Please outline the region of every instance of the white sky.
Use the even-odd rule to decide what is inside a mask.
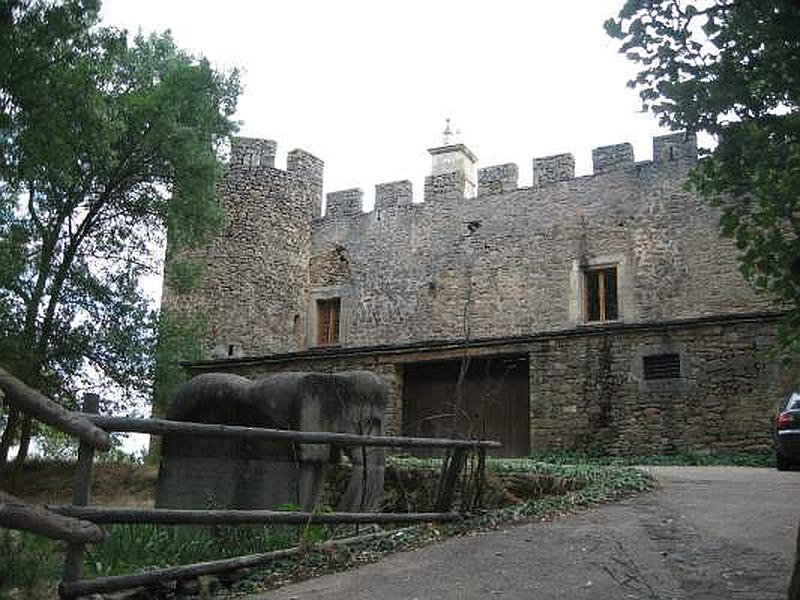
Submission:
[[[217,67],[241,67],[244,86],[236,119],[242,122],[241,135],[273,139],[278,142],[277,166],[284,168],[286,152],[300,146],[325,160],[325,192],[352,187],[363,187],[367,201],[372,204],[375,183],[411,178],[416,201],[421,200],[423,179],[430,169],[429,147],[440,145],[445,116],[462,132],[460,138],[479,158],[479,168],[512,161],[519,165],[521,185],[530,185],[532,157],[572,151],[578,175],[591,172],[591,148],[626,141],[633,143],[637,161],[651,158],[651,137],[662,132],[653,116],[640,113],[638,96],[625,85],[635,70],[603,31],[603,20],[617,14],[624,0],[496,0],[486,3],[467,0],[387,1],[323,0],[246,1],[104,0],[101,14],[106,24],[143,32],[171,30],[179,46],[207,57]]]

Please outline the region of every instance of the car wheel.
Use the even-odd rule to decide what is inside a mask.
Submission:
[[[779,454],[776,454],[776,462],[777,470],[781,471],[785,471],[789,470],[791,466],[791,462],[785,457]]]

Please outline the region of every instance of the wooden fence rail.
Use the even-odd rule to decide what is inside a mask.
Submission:
[[[61,431],[75,436],[81,440],[100,450],[109,450],[112,446],[112,441],[107,432],[99,428],[85,418],[83,414],[67,410],[40,393],[6,371],[0,367],[0,389],[5,393],[5,401],[12,406],[36,419]]]
[[[327,444],[390,447],[425,448],[495,449],[501,447],[500,442],[484,440],[452,439],[392,436],[373,436],[354,434],[327,432],[315,432],[213,424],[166,420],[100,416],[89,414],[81,415],[97,426],[107,431],[118,432],[131,432],[158,435],[178,434],[189,435],[201,435],[255,439],[264,439],[309,444]]]
[[[157,585],[167,581],[178,581],[196,578],[200,576],[220,574],[263,565],[279,559],[300,555],[305,550],[299,546],[286,549],[189,565],[156,569],[144,573],[131,575],[100,577],[95,579],[70,583],[62,582],[59,587],[59,593],[62,598],[73,598],[98,593],[115,592],[136,587]],[[403,534],[405,530],[393,530],[328,541],[320,544],[316,547],[321,550],[341,548],[377,539]]]
[[[12,495],[0,490],[0,527],[25,531],[53,539],[82,543],[91,542],[95,543],[103,541],[106,537],[105,532],[94,523],[49,511],[48,509],[32,505]]]
[[[97,524],[130,523],[177,525],[314,524],[379,524],[442,521],[451,521],[462,516],[451,511],[456,485],[469,451],[477,452],[479,459],[478,474],[482,477],[486,450],[502,447],[498,441],[480,440],[378,436],[370,436],[342,433],[297,431],[152,419],[142,419],[98,416],[98,396],[86,394],[82,413],[68,411],[0,368],[0,397],[12,406],[49,425],[79,438],[80,444],[74,479],[72,505],[33,507],[0,490],[0,526],[26,530],[68,542],[62,581],[58,593],[65,599],[100,592],[107,592],[225,572],[264,564],[277,558],[296,555],[304,549],[298,548],[150,571],[145,573],[80,581],[80,570],[86,543],[96,543],[105,539],[105,533]],[[112,444],[109,432],[134,432],[155,435],[195,435],[275,440],[301,444],[326,444],[405,448],[440,448],[448,450],[442,466],[434,512],[402,513],[358,513],[290,512],[263,510],[198,510],[142,509],[90,506],[95,450],[108,450]],[[334,540],[322,546],[345,545]]]
[[[381,524],[413,522],[452,521],[461,517],[458,513],[448,512],[388,513],[311,512],[299,511],[243,510],[155,509],[96,507],[83,507],[67,505],[47,505],[46,509],[58,514],[98,524],[149,524],[172,525],[225,525],[290,524],[298,525],[315,524],[323,525],[376,523]]]

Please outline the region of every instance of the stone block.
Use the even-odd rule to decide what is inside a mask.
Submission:
[[[232,168],[241,167],[274,167],[275,157],[277,146],[276,141],[255,138],[235,137],[231,141],[231,151],[230,164]]]
[[[363,211],[363,190],[360,188],[349,189],[328,193],[326,197],[326,203],[325,218],[330,219],[345,218],[360,215]]]
[[[516,164],[510,163],[482,168],[478,170],[478,195],[495,194],[513,191],[517,189],[518,185],[518,168]]]
[[[575,163],[574,156],[568,152],[560,154],[536,158],[533,159],[533,185],[534,187],[546,184],[569,180],[575,178]]]
[[[632,145],[629,143],[618,144],[605,146],[593,149],[592,153],[593,171],[595,175],[621,169],[629,166],[633,166],[634,162],[634,155]]]

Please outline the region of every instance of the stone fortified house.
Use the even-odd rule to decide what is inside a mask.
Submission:
[[[680,133],[653,138],[653,161],[635,162],[630,143],[593,149],[593,174],[575,178],[572,154],[533,159],[533,186],[520,189],[515,163],[476,169],[476,158],[464,144],[447,144],[430,150],[434,168],[425,181],[423,202],[413,202],[410,181],[377,184],[374,210],[363,213],[360,188],[330,193],[322,216],[323,161],[299,149],[288,154],[286,171],[274,168],[276,142],[238,137],[233,143],[229,170],[219,190],[227,222],[216,240],[191,255],[205,267],[201,285],[183,294],[165,283],[163,306],[170,314],[206,316],[209,359],[186,365],[191,372],[226,371],[251,376],[286,370],[333,371],[362,368],[378,372],[390,386],[388,432],[422,435],[449,433],[454,425],[465,434],[503,440],[505,455],[523,456],[534,450],[568,449],[640,454],[686,450],[728,451],[762,449],[770,444],[770,417],[781,392],[777,367],[768,352],[774,347],[777,310],[751,290],[738,272],[734,245],[718,235],[718,213],[684,187],[686,174],[697,161],[696,137]]]

